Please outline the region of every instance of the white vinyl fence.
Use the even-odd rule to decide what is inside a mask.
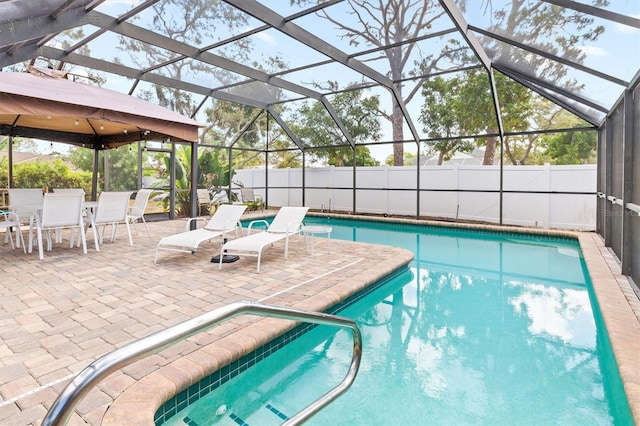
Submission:
[[[556,166],[503,166],[503,224],[549,228],[595,230],[596,218],[596,165]],[[416,167],[381,167],[357,168],[354,182],[353,167],[306,168],[304,204],[313,209],[349,212],[354,211],[352,187],[356,187],[356,213],[369,213],[395,215],[416,216],[418,175]],[[499,223],[500,199],[500,171],[498,166],[465,165],[423,166],[419,172],[420,188],[420,216],[451,218]],[[266,196],[265,186],[270,187],[267,200],[270,207],[290,205],[299,207],[303,202],[303,169],[246,169],[237,171],[233,181],[240,181],[246,187],[254,187],[257,195]]]

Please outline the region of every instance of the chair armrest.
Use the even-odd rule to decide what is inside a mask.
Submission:
[[[13,221],[18,223],[20,222],[20,219],[18,215],[14,212],[6,210],[0,210],[0,216],[4,217],[4,220],[8,221]],[[14,217],[14,219],[12,220],[10,218],[10,217]]]
[[[261,219],[259,220],[255,220],[250,222],[247,229],[248,229],[247,234],[248,236],[249,234],[250,236],[253,225],[258,223],[262,223],[267,226],[268,229],[269,223],[265,220]]]
[[[191,229],[191,225],[192,221],[206,221],[206,219],[205,218],[201,218],[198,217],[194,218],[190,218],[185,224],[185,231],[190,231]],[[197,225],[196,223],[196,227],[197,229]]]

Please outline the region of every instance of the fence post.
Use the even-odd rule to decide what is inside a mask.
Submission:
[[[551,194],[552,183],[551,180],[552,177],[551,172],[551,167],[550,163],[544,163],[544,174],[547,184],[546,188],[548,192],[546,198],[546,223],[544,226],[545,229],[549,229],[551,226],[551,210],[552,198],[553,194]]]
[[[386,213],[390,215],[390,201],[389,196],[390,192],[388,188],[390,188],[391,184],[390,167],[389,165],[385,165],[386,171],[386,188],[387,188],[385,196],[386,200]]]

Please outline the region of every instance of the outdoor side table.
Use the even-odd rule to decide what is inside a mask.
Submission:
[[[327,234],[328,246],[327,252],[330,253],[330,235],[332,231],[332,227],[328,226],[320,225],[311,225],[301,227],[305,237],[305,250],[307,250],[307,238],[309,235],[311,242],[310,244],[311,248],[311,254],[313,257],[314,251],[314,237],[317,235]]]

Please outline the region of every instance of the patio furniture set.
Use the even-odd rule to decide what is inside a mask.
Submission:
[[[134,203],[130,206],[130,201],[133,191],[111,192],[106,191],[101,193],[98,201],[85,201],[85,192],[80,188],[62,189],[54,189],[54,193],[45,193],[40,189],[10,188],[9,193],[10,206],[8,211],[4,211],[0,217],[0,229],[5,229],[5,242],[10,239],[12,247],[22,247],[24,252],[32,252],[33,247],[37,245],[40,260],[44,259],[45,241],[47,252],[51,250],[53,242],[62,242],[62,229],[70,229],[69,248],[82,245],[83,253],[87,254],[86,233],[90,228],[94,238],[95,249],[99,252],[99,245],[104,242],[104,234],[109,226],[111,231],[110,241],[115,242],[119,223],[126,226],[129,244],[133,245],[130,225],[135,226],[136,222],[142,221],[149,236],[144,217],[144,212],[151,190],[143,188],[137,192]],[[25,224],[28,228],[28,241],[26,245],[21,231]],[[73,236],[77,230],[77,239]],[[37,235],[34,240],[34,229]],[[15,246],[13,241],[15,232]]]
[[[136,193],[134,204],[129,205],[133,191],[111,192],[102,192],[98,201],[86,201],[83,189],[58,189],[51,193],[44,193],[39,189],[9,189],[10,210],[0,212],[0,230],[5,229],[5,243],[10,241],[13,248],[22,248],[25,253],[31,253],[34,246],[38,246],[39,258],[44,260],[44,248],[50,251],[54,242],[62,242],[61,229],[70,229],[69,247],[82,245],[83,253],[87,253],[86,231],[92,230],[96,252],[104,241],[105,230],[110,227],[110,241],[115,243],[118,224],[126,225],[129,245],[134,246],[130,226],[139,221],[144,225],[148,236],[150,236],[144,217],[145,208],[152,190],[143,188]],[[284,256],[288,259],[289,239],[295,235],[304,235],[305,251],[308,247],[307,238],[311,239],[311,252],[313,256],[313,235],[326,234],[330,244],[331,226],[306,226],[302,223],[309,207],[282,207],[271,221],[261,219],[250,222],[244,236],[240,219],[247,209],[256,208],[255,199],[252,204],[221,204],[203,227],[197,229],[197,222],[207,220],[199,216],[186,221],[184,232],[163,237],[157,245],[154,260],[157,264],[159,251],[166,251],[195,253],[201,243],[221,237],[220,255],[216,259],[221,270],[225,256],[249,256],[257,258],[257,272],[259,274],[263,249],[281,240],[285,241]],[[26,225],[28,229],[28,242],[25,243],[21,230]],[[195,221],[196,229],[190,229]],[[256,231],[259,226],[265,229]]]

